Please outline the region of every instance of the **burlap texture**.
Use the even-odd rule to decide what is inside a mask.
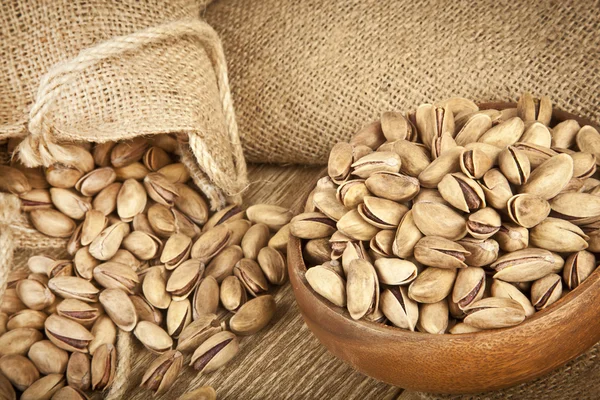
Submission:
[[[239,195],[246,185],[245,163],[239,141],[227,78],[227,70],[220,42],[214,30],[198,17],[207,1],[191,0],[161,1],[67,0],[45,1],[15,0],[1,3],[0,14],[0,90],[3,100],[0,106],[0,139],[13,136],[26,136],[18,154],[25,163],[32,166],[60,161],[60,148],[53,143],[79,140],[101,142],[162,133],[183,133],[189,136],[189,145],[195,155],[194,174],[199,185],[218,189],[208,193],[214,208],[224,205],[227,195],[239,201]]]
[[[445,2],[426,0],[375,1],[347,0],[220,0],[207,8],[206,19],[219,33],[224,44],[243,146],[249,161],[284,163],[326,163],[329,148],[338,141],[346,140],[364,124],[377,118],[382,111],[414,109],[419,103],[439,101],[452,96],[463,96],[476,101],[515,100],[524,90],[539,95],[549,95],[561,109],[600,121],[600,82],[598,76],[600,61],[600,17],[598,2],[590,0],[546,1],[520,1],[494,0]]]

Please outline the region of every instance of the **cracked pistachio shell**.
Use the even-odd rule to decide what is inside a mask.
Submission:
[[[92,208],[101,212],[106,216],[110,215],[114,211],[116,210],[118,193],[119,193],[123,183],[115,182],[105,188],[97,194],[94,198],[92,202]]]
[[[268,282],[275,285],[282,285],[287,280],[286,269],[286,260],[284,255],[279,251],[270,247],[263,247],[258,254],[257,261]]]
[[[160,204],[171,207],[174,205],[176,199],[179,195],[177,188],[173,183],[169,182],[167,178],[163,175],[155,172],[156,173],[149,173],[144,179],[143,183],[149,197]]]
[[[527,248],[502,255],[490,267],[496,272],[493,277],[508,282],[527,282],[534,281],[554,272],[557,261],[550,251],[539,248]]]
[[[559,252],[574,252],[586,249],[588,245],[587,241],[589,238],[580,228],[568,221],[561,219],[549,217],[531,229],[530,236],[530,241],[533,246],[552,251]]]
[[[237,205],[233,204],[222,209],[211,216],[203,227],[203,231],[208,230],[218,225],[227,223],[242,219],[244,218],[246,214],[244,210]]]
[[[143,320],[147,321],[152,322],[158,325],[161,325],[163,318],[162,313],[158,310],[143,297],[138,295],[129,296],[133,304],[139,320]]]
[[[336,192],[336,196],[339,201],[348,209],[356,208],[359,204],[363,202],[364,197],[371,195],[364,181],[366,180],[358,179],[356,180],[349,180],[344,182],[337,188]]]
[[[334,189],[328,189],[316,192],[315,192],[313,196],[313,203],[317,210],[321,212],[331,219],[336,221],[340,219],[343,215],[349,211],[337,198],[337,191]]]
[[[431,155],[427,148],[423,145],[411,142],[407,140],[400,140],[393,142],[392,150],[397,154],[398,154],[401,160],[401,164],[400,173],[413,177],[418,177],[421,172],[431,163]]]
[[[460,210],[468,213],[485,207],[486,206],[484,193],[480,186],[472,179],[461,173],[447,174],[439,183],[438,188],[439,192],[444,199],[450,204]]]
[[[395,237],[395,232],[391,230],[382,230],[375,235],[370,241],[369,245],[371,252],[381,257],[387,257],[392,256],[392,248]],[[378,258],[375,255],[374,258]]]
[[[52,207],[51,197],[49,191],[45,189],[34,189],[26,193],[19,195],[21,202],[21,207],[23,211],[28,212],[38,209],[48,209]]]
[[[403,286],[389,286],[381,293],[380,304],[381,311],[392,324],[398,327],[414,331],[419,317],[419,308],[416,302],[409,298],[407,288]]]
[[[115,167],[114,170],[117,176],[117,181],[124,181],[128,179],[133,179],[137,181],[142,181],[150,172],[141,162],[135,162],[130,164],[123,167]]]
[[[215,257],[210,262],[206,267],[204,275],[205,277],[209,276],[213,276],[218,282],[222,282],[226,277],[232,275],[235,264],[243,258],[243,252],[240,246],[229,246],[222,251]]]
[[[181,233],[177,233],[169,238],[165,243],[164,247],[162,250],[160,258],[160,262],[163,263],[168,270],[172,270],[189,258],[192,246],[192,239],[189,237]]]
[[[27,306],[27,308],[39,311],[44,309],[50,305],[55,301],[55,296],[44,283],[31,279],[23,279],[17,282],[16,287],[17,294],[22,302]]]
[[[67,371],[66,372],[66,377],[68,385],[79,390],[89,390],[91,383],[91,361],[89,357],[82,353],[73,353],[68,359]]]
[[[535,98],[530,94],[525,91],[519,99],[517,105],[517,112],[519,117],[525,122],[534,121],[539,121],[545,125],[549,125],[552,115],[552,104],[549,98],[543,95],[539,100]]]
[[[170,389],[179,376],[184,362],[183,355],[178,351],[174,350],[170,350],[161,355],[152,362],[144,374],[141,381],[140,386],[155,392],[155,395],[159,395],[164,393]]]
[[[525,131],[520,139],[521,142],[529,143],[549,148],[551,146],[552,138],[551,133],[548,127],[544,124],[540,122],[535,122],[528,124],[527,123]]]
[[[583,152],[576,152],[572,153],[568,153],[573,160],[573,177],[583,179],[590,177],[596,172],[596,158],[594,154]]]
[[[242,305],[229,321],[229,327],[232,332],[238,335],[250,335],[255,333],[267,326],[275,314],[276,308],[276,304],[273,296],[267,294],[259,296],[249,301]]]
[[[250,259],[244,258],[237,262],[233,270],[234,275],[240,280],[250,295],[254,297],[268,291],[269,288],[267,280],[257,262]]]
[[[147,321],[139,321],[136,326],[133,332],[136,337],[147,349],[156,354],[161,354],[169,350],[173,347],[173,341],[166,331],[154,323]]]
[[[483,151],[475,148],[476,149],[464,149],[460,156],[460,163],[461,171],[468,177],[472,179],[480,179],[486,172],[492,168],[493,164],[493,160]]]
[[[223,250],[227,246],[232,234],[227,225],[219,225],[203,233],[196,241],[193,245],[191,251],[191,257],[199,260],[205,263],[209,261]]]
[[[68,352],[59,348],[50,341],[48,340],[41,340],[32,345],[27,354],[28,357],[33,363],[41,374],[47,375],[54,374],[63,374],[65,372],[69,358]]]
[[[328,174],[334,182],[338,183],[338,184],[346,180],[350,173],[351,167],[353,160],[353,147],[351,144],[344,142],[340,142],[332,147],[329,155],[328,168]]]
[[[68,260],[57,260],[50,264],[45,274],[50,278],[61,276],[72,276],[73,269],[73,265],[72,261]]]
[[[407,258],[413,256],[414,247],[423,235],[416,225],[414,219],[413,210],[409,210],[402,218],[396,231],[393,244],[392,245],[392,250],[393,254],[401,258]]]
[[[108,289],[121,289],[132,295],[139,281],[137,273],[127,265],[116,262],[110,262],[103,263],[94,268],[93,272],[93,276],[96,282],[101,286]]]
[[[527,182],[529,178],[531,169],[528,157],[519,150],[512,146],[508,146],[500,152],[498,159],[500,170],[510,183],[517,185],[521,185]]]
[[[191,352],[210,337],[224,329],[224,323],[221,323],[216,315],[212,314],[202,314],[195,320],[184,328],[179,337],[177,349],[182,352]]]
[[[4,319],[3,328],[4,328],[2,334],[6,333],[6,330],[14,330],[20,328],[32,328],[38,330],[42,330],[47,316],[46,312],[25,309],[13,314],[9,317],[4,314],[0,314],[1,318]]]
[[[308,213],[299,214],[291,220],[290,229],[291,234],[299,238],[306,239],[315,239],[327,237],[334,233],[336,223],[324,214],[319,212],[314,212]],[[337,222],[340,224],[349,213],[348,213]],[[369,225],[364,221],[363,219],[364,224]]]
[[[66,246],[67,253],[71,256],[72,256],[82,247],[81,240],[82,233],[83,223],[79,223],[81,224],[78,224],[75,230],[69,239]]]
[[[429,236],[439,236],[451,240],[457,240],[463,238],[467,232],[465,218],[450,207],[444,204],[432,202],[420,202],[413,205],[413,216],[415,224],[424,235]]]
[[[446,132],[441,135],[434,138],[432,145],[431,151],[432,155],[432,159],[436,159],[443,153],[452,148],[457,146],[457,145],[453,137],[450,133]]]
[[[330,260],[337,260],[342,257],[343,253],[351,239],[346,236],[342,233],[336,230],[329,240],[329,244],[331,249]]]
[[[133,330],[137,323],[137,314],[134,306],[131,300],[127,295],[125,291],[118,289],[104,289],[99,296],[99,300],[104,308],[106,313],[117,326],[122,330],[129,332]]]
[[[158,170],[157,172],[163,175],[168,181],[177,185],[180,184],[184,184],[190,180],[190,174],[186,166],[182,163],[174,163],[166,165]],[[181,192],[179,196],[183,195]]]
[[[0,165],[0,173],[3,178],[0,184],[0,192],[6,192],[11,193],[16,195],[20,195],[31,191],[32,187],[24,173],[18,169],[4,165]]]
[[[463,248],[460,244],[441,237],[433,236],[426,236],[419,240],[414,249],[414,256],[417,261],[423,265],[432,267],[443,268],[465,268],[468,266],[464,263],[466,256],[471,254]]]
[[[268,246],[275,249],[279,251],[286,251],[287,247],[287,244],[289,240],[290,230],[289,224],[286,224],[274,234],[268,242]]]
[[[92,151],[92,154],[95,164],[101,167],[106,167],[111,165],[111,153],[113,149],[117,143],[115,142],[106,142],[102,143],[96,143]]]
[[[374,226],[381,229],[396,229],[399,224],[401,219],[408,210],[408,207],[390,200],[383,199],[372,196],[366,196],[364,199],[364,203],[360,204],[357,209],[362,218],[369,223]]]
[[[221,303],[226,309],[234,313],[247,301],[247,294],[245,289],[239,279],[234,276],[228,276],[222,281],[220,288],[219,295]]]
[[[487,207],[470,214],[467,220],[467,232],[473,237],[477,239],[486,239],[494,235],[500,229],[501,223],[501,217],[495,209]]]
[[[509,199],[513,196],[512,190],[508,181],[505,176],[501,173],[499,169],[491,169],[484,175],[480,184],[485,196],[487,205],[500,210],[505,208]]]
[[[543,163],[532,172],[529,179],[525,184],[521,186],[521,193],[535,194],[547,200],[556,196],[569,182],[573,176],[573,159],[567,154],[558,154]]]
[[[92,358],[90,370],[91,370],[91,381],[93,390],[101,390],[110,387],[114,379],[116,370],[117,358],[116,349],[114,345],[110,344],[104,344],[98,348]]]
[[[91,210],[87,212],[81,229],[81,237],[80,241],[82,246],[88,246],[95,238],[99,236],[106,227],[108,223],[108,219],[104,215],[103,213],[97,210]]]
[[[368,124],[363,127],[351,137],[350,144],[356,147],[359,146],[366,146],[374,150],[381,146],[385,141],[385,137],[382,131],[381,121],[375,121]]]
[[[150,227],[151,228],[146,227],[134,230],[144,231],[148,233],[152,232],[161,237],[169,237],[178,231],[174,215],[169,208],[161,204],[154,204],[147,210],[147,221]],[[134,227],[136,224],[136,220],[144,214],[140,214],[134,218]]]
[[[337,230],[354,240],[362,240],[366,241],[371,239],[380,229],[372,225],[364,219],[356,209],[353,209],[342,217],[337,223]],[[327,235],[322,236],[330,236],[336,231],[333,227],[332,230],[327,232]],[[295,236],[294,229],[294,222],[292,222],[291,231]]]
[[[410,284],[408,293],[411,299],[420,303],[435,303],[445,298],[451,293],[457,273],[457,269],[452,269],[429,267],[421,272],[414,281]]]
[[[138,137],[131,140],[120,142],[114,146],[111,152],[111,164],[117,168],[126,166],[141,159],[149,146],[148,140],[142,137]]]
[[[241,243],[241,247],[245,258],[256,260],[258,253],[262,248],[266,246],[270,237],[269,229],[267,225],[260,223],[254,225],[250,227],[242,239]]]
[[[423,304],[419,305],[419,320],[417,324],[418,331],[433,334],[444,334],[448,327],[449,319],[448,315],[449,315],[448,305],[446,300],[438,301],[440,302]]]
[[[293,214],[289,209],[273,205],[265,204],[258,204],[251,206],[246,210],[246,214],[249,220],[254,223],[263,223],[269,227],[272,231],[276,231],[280,229],[291,221]]]
[[[347,307],[351,317],[356,320],[358,320],[378,309],[379,299],[379,284],[376,272],[372,264],[364,259],[356,259],[351,262],[347,271],[346,291],[347,295]]]
[[[378,172],[373,174],[366,179],[365,184],[369,191],[378,197],[394,201],[407,201],[415,197],[419,191],[419,182],[416,178],[398,173],[386,172]]]
[[[208,277],[201,279],[195,290],[192,300],[192,315],[195,320],[202,314],[216,314],[219,304],[219,284],[214,277],[208,275]]]
[[[134,231],[130,233],[123,239],[122,244],[123,248],[129,251],[137,258],[143,261],[154,259],[159,255],[162,249],[162,242],[158,237],[141,231]]]
[[[374,266],[379,282],[388,285],[406,285],[413,281],[418,276],[418,268],[414,263],[407,260],[403,260],[394,258],[380,258],[374,262]]]
[[[475,143],[470,143],[464,146],[465,150],[477,150],[482,152],[486,154],[492,161],[492,165],[495,166],[498,164],[498,158],[499,154],[502,149],[493,145],[485,143],[479,142],[473,142]]]
[[[56,308],[56,313],[59,315],[72,320],[84,326],[89,328],[99,316],[101,312],[99,308],[76,299],[65,299],[58,304]]]
[[[347,302],[346,293],[346,282],[343,277],[331,269],[323,266],[316,266],[308,269],[305,275],[306,279],[313,290],[330,302],[339,307],[345,307]]]
[[[59,164],[58,163],[52,165],[46,169],[45,173],[45,177],[47,181],[52,187],[65,188],[73,188],[77,182],[85,173],[76,168],[65,165]]]
[[[457,304],[460,309],[464,309],[474,302],[483,298],[486,287],[486,281],[485,272],[482,268],[474,267],[470,267],[468,268],[459,270],[456,279],[452,293],[452,301]]]
[[[441,136],[445,133],[449,133],[452,137],[455,135],[455,126],[454,115],[447,105],[444,107],[436,106],[429,104],[422,104],[417,109],[415,115],[416,126],[421,142],[430,149],[435,138]]]
[[[496,279],[494,279],[491,286],[491,293],[492,297],[507,298],[512,299],[518,302],[521,306],[525,312],[526,317],[532,316],[536,311],[531,302],[517,287],[512,284]]]
[[[50,279],[47,286],[56,294],[66,299],[70,298],[88,302],[97,302],[99,291],[93,284],[86,280],[78,277],[70,276],[57,276]]]
[[[232,359],[236,355],[239,350],[239,344],[236,335],[230,332],[224,331],[216,334],[209,338],[196,349],[192,356],[190,365],[201,373],[214,371],[220,368]]]
[[[529,243],[529,233],[528,229],[513,223],[503,223],[498,232],[494,235],[494,239],[498,242],[501,250],[505,252],[513,252],[527,248]]]
[[[74,352],[88,353],[88,346],[94,336],[84,327],[78,323],[67,318],[54,314],[46,319],[44,327],[46,335],[51,342],[61,349]]]
[[[479,138],[492,127],[492,120],[490,116],[482,113],[475,113],[470,116],[458,132],[455,138],[457,145],[464,146],[470,143],[478,142]]]
[[[330,259],[330,254],[332,250],[328,238],[322,238],[320,239],[312,239],[307,241],[303,252],[303,256],[308,263],[316,265],[324,263]]]
[[[529,161],[530,165],[530,169],[533,170],[550,158],[558,154],[557,152],[547,147],[542,146],[531,143],[521,142],[517,142],[512,146],[526,156]]]
[[[91,334],[95,337],[91,341],[88,346],[89,353],[93,355],[100,346],[104,344],[115,344],[116,340],[117,332],[117,328],[108,315],[105,314],[100,316],[94,323],[91,330]]]
[[[76,226],[75,222],[71,218],[59,211],[52,209],[37,209],[30,212],[29,215],[31,222],[36,229],[47,236],[61,238],[67,238],[71,236],[75,230]]]
[[[557,148],[571,148],[575,143],[577,134],[581,128],[579,124],[576,120],[571,119],[560,122],[555,126],[551,129],[552,136],[552,147]]]
[[[566,259],[563,272],[563,277],[565,284],[568,289],[572,290],[579,286],[596,268],[596,258],[594,254],[585,250],[583,250],[572,254]]]
[[[415,134],[415,129],[409,120],[403,116],[401,112],[393,112],[390,111],[381,113],[381,129],[387,141],[403,140],[408,139],[410,140]]]
[[[52,396],[66,384],[63,374],[51,374],[40,378],[36,381],[23,392],[20,398],[23,400],[50,400]]]
[[[130,230],[129,225],[123,222],[118,222],[111,225],[104,229],[89,245],[89,253],[95,258],[99,260],[107,260],[114,256],[121,245],[124,238],[129,234]]]
[[[61,212],[67,216],[76,220],[80,220],[84,218],[87,211],[89,211],[92,207],[91,203],[88,198],[80,196],[78,193],[71,189],[56,188],[54,187],[49,190],[53,205]]]
[[[166,318],[166,324],[168,335],[176,339],[182,331],[192,320],[192,311],[190,301],[186,299],[181,301],[172,301],[169,306]],[[152,321],[144,321],[155,325]]]
[[[208,205],[202,196],[190,187],[182,183],[175,184],[175,186],[179,194],[179,196],[175,198],[175,206],[194,222],[201,225],[207,222],[209,214]]]
[[[396,173],[400,171],[401,161],[400,157],[395,152],[389,151],[378,151],[365,155],[354,162],[351,166],[352,170],[352,174],[361,178],[367,179],[375,173],[384,172]]]
[[[174,301],[180,301],[186,299],[189,295],[196,287],[202,277],[205,268],[203,263],[195,259],[191,259],[186,261],[179,266],[172,272],[167,281],[166,289]]]
[[[519,141],[524,131],[525,126],[523,120],[517,117],[513,117],[493,127],[487,131],[480,137],[479,141],[483,143],[490,144],[500,148],[513,144]]]
[[[159,170],[165,166],[171,164],[171,159],[169,155],[166,151],[161,148],[156,146],[153,146],[148,148],[143,157],[142,160],[144,164],[149,170],[154,172]]]
[[[79,179],[75,186],[75,187],[83,196],[94,196],[116,180],[116,174],[112,167],[103,167],[91,171]]]
[[[345,277],[347,276],[347,272],[351,262],[358,258],[370,261],[370,259],[364,246],[364,242],[360,241],[359,242],[353,241],[348,243],[342,255],[342,265]]]
[[[464,148],[460,146],[456,146],[445,152],[433,161],[419,174],[418,179],[421,185],[426,188],[435,188],[446,175],[451,173],[460,171],[460,157]]]
[[[19,391],[24,391],[39,379],[39,373],[31,361],[25,357],[20,355],[8,355],[0,358],[0,371],[2,376],[9,380],[12,385]]]
[[[128,179],[123,182],[117,196],[117,212],[119,216],[124,222],[131,222],[135,216],[144,212],[147,202],[147,195],[143,185],[139,182],[133,179]]]
[[[578,226],[590,224],[600,220],[600,197],[589,193],[582,193],[572,192],[558,195],[549,202],[552,209],[553,216],[565,219]]]
[[[43,335],[38,330],[31,328],[17,328],[7,332],[0,337],[0,357],[17,354],[24,355],[28,352],[33,344],[43,339]]]
[[[525,318],[525,312],[520,304],[514,300],[506,298],[488,297],[475,302],[468,306],[465,310],[467,314],[464,320],[466,324],[482,329],[493,329],[513,326],[522,322]]]
[[[549,306],[561,298],[562,292],[562,285],[560,276],[556,274],[550,274],[533,282],[531,289],[531,303],[538,311]]]
[[[499,250],[499,245],[497,241],[493,239],[478,239],[466,237],[456,242],[465,248],[470,254],[465,256],[465,263],[471,267],[482,267],[491,264],[498,258]]]

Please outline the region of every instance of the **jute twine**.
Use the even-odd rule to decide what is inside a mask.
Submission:
[[[117,400],[122,399],[124,394],[127,389],[127,385],[129,381],[131,369],[131,360],[133,352],[133,345],[130,332],[126,332],[122,330],[119,330],[117,342],[117,367],[115,373],[115,377],[106,398],[108,400]]]

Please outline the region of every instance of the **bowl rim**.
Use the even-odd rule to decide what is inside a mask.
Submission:
[[[468,340],[474,338],[485,338],[508,332],[517,333],[521,330],[527,329],[530,325],[552,316],[574,301],[578,296],[596,284],[600,279],[600,265],[580,285],[543,310],[538,311],[532,316],[527,318],[521,323],[512,327],[484,330],[477,332],[457,334],[446,333],[438,335],[422,332],[409,330],[394,326],[363,319],[355,320],[351,318],[347,309],[337,306],[325,299],[312,289],[305,277],[307,269],[302,252],[302,240],[290,234],[287,251],[288,255],[289,270],[297,274],[299,281],[318,301],[330,311],[349,322],[358,325],[362,330],[366,329],[379,334],[391,334],[403,339],[419,340],[424,339],[436,341],[443,341]],[[590,125],[597,129],[599,127],[588,119],[557,109],[553,109],[552,120],[560,122],[569,119],[575,119],[581,126]],[[480,111],[493,108],[500,110],[516,107],[517,103],[511,102],[483,102],[479,104]],[[310,193],[303,196],[303,200],[293,212],[295,216],[302,209]],[[317,180],[327,175],[326,166],[318,176]]]

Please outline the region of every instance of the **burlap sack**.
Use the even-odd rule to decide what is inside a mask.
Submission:
[[[422,0],[311,0],[297,1],[275,0],[219,0],[207,8],[206,19],[221,35],[229,65],[230,77],[243,146],[249,161],[284,163],[326,163],[329,148],[337,141],[347,139],[365,123],[378,117],[382,111],[414,109],[419,103],[439,101],[450,96],[464,96],[478,101],[515,100],[524,89],[538,95],[548,95],[563,109],[600,121],[600,81],[598,77],[600,61],[600,16],[597,0],[519,1],[494,0],[441,2]]]
[[[600,15],[596,1],[520,2],[497,0],[445,2],[433,2],[421,0],[381,1],[315,0],[296,1],[268,0],[219,0],[208,7],[205,18],[220,33],[228,60],[231,84],[246,158],[251,161],[283,163],[325,164],[330,147],[338,141],[347,139],[362,126],[385,110],[409,110],[424,102],[434,102],[453,96],[463,96],[477,101],[516,100],[522,91],[551,96],[557,106],[567,111],[600,121],[600,83],[598,66],[600,62]],[[440,396],[421,394],[423,398],[498,399],[600,399],[600,344],[593,349],[546,377],[507,390],[474,396]]]

